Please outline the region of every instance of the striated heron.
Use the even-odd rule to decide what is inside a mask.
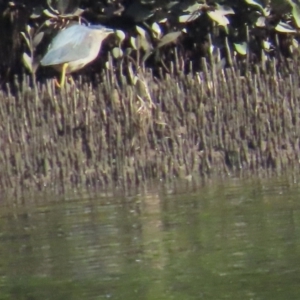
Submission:
[[[91,25],[87,26],[79,24],[74,24],[61,30],[54,38],[49,47],[47,52],[40,62],[42,66],[51,66],[61,72],[60,88],[64,86],[66,74],[69,74],[82,68],[87,64],[96,58],[100,50],[103,40],[110,34],[114,32],[112,29],[99,25]]]

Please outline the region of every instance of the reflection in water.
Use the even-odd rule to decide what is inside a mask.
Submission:
[[[298,289],[300,270],[300,219],[299,186],[285,179],[249,181],[231,180],[206,185],[194,191],[171,194],[156,191],[142,196],[115,199],[95,197],[89,199],[57,202],[17,207],[1,206],[0,215],[0,299],[181,299],[299,299]]]

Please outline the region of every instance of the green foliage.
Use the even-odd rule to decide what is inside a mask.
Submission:
[[[248,0],[241,1],[231,0],[222,0],[150,1],[143,0],[127,1],[122,0],[114,1],[68,0],[48,0],[43,2],[26,2],[12,1],[3,8],[2,19],[10,16],[12,24],[22,31],[23,41],[15,42],[20,51],[19,56],[31,74],[36,71],[39,58],[44,52],[51,39],[53,32],[62,28],[70,22],[85,22],[100,23],[118,30],[118,38],[106,50],[110,50],[116,62],[120,64],[124,62],[124,57],[134,61],[140,67],[146,65],[155,69],[162,66],[168,72],[171,63],[175,58],[175,48],[185,59],[186,63],[192,62],[193,69],[197,70],[201,64],[201,58],[213,56],[219,51],[229,66],[232,60],[231,56],[237,54],[241,62],[246,60],[256,62],[263,59],[269,61],[275,57],[290,56],[294,55],[297,49],[298,31],[300,24],[300,5],[291,0],[281,1],[276,0],[270,1]],[[27,30],[27,26],[31,26],[33,33],[47,36],[40,45],[32,46]],[[22,50],[24,41],[29,49],[30,55]]]

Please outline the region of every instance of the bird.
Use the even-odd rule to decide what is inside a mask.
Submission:
[[[69,74],[82,68],[87,64],[94,60],[98,56],[103,40],[107,38],[115,30],[99,25],[93,25],[73,24],[61,30],[58,33],[50,44],[45,55],[43,57],[39,63],[43,66],[51,66],[61,73],[60,88],[64,86],[66,74]]]

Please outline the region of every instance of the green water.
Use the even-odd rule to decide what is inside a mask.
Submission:
[[[299,197],[300,185],[292,178],[281,179],[231,180],[211,182],[201,187],[184,190],[165,190],[153,191],[136,197],[118,198],[98,196],[71,200],[59,201],[55,198],[28,200],[21,206],[2,204],[0,214],[0,299],[26,299],[30,300],[61,299],[179,299],[299,299],[300,259],[300,204]]]

